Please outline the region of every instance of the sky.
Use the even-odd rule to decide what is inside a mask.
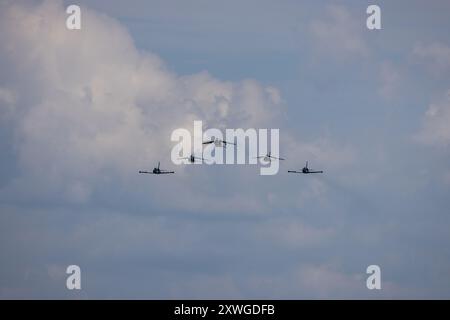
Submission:
[[[141,1],[84,1],[20,1],[0,0],[0,299],[217,299],[381,299],[450,299],[450,38],[449,1],[211,1],[201,0]],[[257,165],[174,165],[170,159],[173,129],[193,127],[193,120],[201,120],[209,128],[276,128],[280,130],[280,155],[285,158],[277,175],[261,176]],[[81,6],[81,30],[66,29],[66,7],[72,3]],[[82,290],[66,289],[66,267],[74,264],[80,266]],[[376,3],[381,9],[382,30],[368,30],[366,7]],[[367,290],[367,266],[380,265],[382,290]],[[160,160],[162,169],[176,170],[174,175],[154,176],[137,174],[139,170],[151,170]],[[300,170],[308,159],[311,168],[326,171],[321,175],[292,175],[287,170]]]

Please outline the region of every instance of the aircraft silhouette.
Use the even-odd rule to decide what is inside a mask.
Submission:
[[[160,168],[160,162],[158,162],[158,166],[151,171],[139,171],[139,173],[148,174],[172,174],[176,172],[172,171],[162,170]]]
[[[275,157],[271,155],[271,152],[269,152],[264,156],[259,156],[255,158],[259,159],[262,158],[265,160],[263,161],[269,162],[273,159],[278,160],[286,160],[283,158],[279,157]]]
[[[289,173],[301,173],[305,174],[316,173],[323,173],[323,171],[311,171],[308,167],[308,161],[306,161],[306,165],[305,166],[302,170],[303,171],[300,171],[288,170]]]
[[[211,138],[211,140],[203,142],[202,145],[209,144],[215,143],[213,144],[217,147],[220,147],[230,145],[235,145],[235,143],[229,142],[216,138],[215,139]]]
[[[202,157],[197,157],[193,155],[195,154],[191,154],[189,157],[185,157],[179,158],[177,159],[189,160],[190,163],[195,163],[197,159],[198,160],[204,161],[207,160]]]

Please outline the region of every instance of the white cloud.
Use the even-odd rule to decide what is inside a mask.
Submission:
[[[9,105],[15,102],[15,121],[9,124],[14,130],[18,145],[19,162],[24,176],[16,182],[19,189],[30,183],[34,176],[42,188],[61,189],[63,195],[72,201],[86,201],[100,176],[117,176],[125,179],[136,173],[137,168],[156,162],[163,155],[168,155],[171,147],[170,132],[177,127],[191,128],[193,120],[202,120],[208,126],[256,127],[266,126],[277,117],[280,111],[281,97],[274,87],[264,87],[254,80],[244,80],[240,82],[220,81],[206,72],[181,77],[168,70],[162,60],[152,53],[139,51],[125,28],[115,20],[82,7],[83,24],[81,31],[70,31],[65,28],[65,12],[62,1],[46,1],[39,5],[25,5],[10,3],[3,5],[0,15],[0,61],[5,67],[1,77],[3,81],[9,80],[9,88],[0,90],[0,104]]]
[[[448,146],[450,143],[450,89],[445,98],[440,102],[429,105],[429,106],[424,116],[422,128],[420,132],[415,137],[418,141],[426,144],[442,146]]]
[[[322,54],[323,53],[340,58],[351,56],[364,57],[369,54],[369,50],[362,33],[363,27],[359,25],[360,19],[355,18],[348,9],[342,6],[334,5],[329,5],[326,9],[327,14],[326,18],[314,20],[310,25],[310,30],[316,45]]]
[[[203,120],[205,127],[230,128],[270,128],[279,123],[283,110],[283,99],[278,89],[272,86],[265,87],[251,79],[234,82],[220,80],[205,72],[180,77],[168,69],[160,58],[152,53],[139,51],[127,31],[116,20],[82,7],[83,26],[81,31],[70,31],[65,28],[65,11],[60,1],[48,1],[36,6],[10,4],[1,12],[0,40],[3,45],[0,49],[1,64],[8,66],[2,76],[12,80],[2,96],[10,102],[14,99],[14,120],[8,124],[13,128],[21,175],[13,180],[7,189],[1,191],[8,196],[20,194],[36,198],[60,199],[74,203],[85,203],[99,190],[109,185],[130,186],[136,194],[136,185],[149,189],[150,197],[166,199],[165,205],[174,208],[213,212],[227,210],[232,212],[263,213],[268,210],[263,196],[251,187],[254,177],[243,168],[232,179],[221,186],[225,189],[236,185],[247,190],[245,196],[234,187],[225,198],[222,191],[201,186],[212,185],[210,175],[196,171],[196,181],[192,181],[193,170],[177,166],[177,183],[154,182],[137,178],[137,170],[150,167],[160,159],[164,168],[173,168],[169,158],[171,148],[170,133],[177,127],[192,128],[194,120]],[[289,153],[289,159],[308,159],[318,167],[325,165],[329,169],[345,166],[354,161],[354,150],[347,146],[339,146],[329,139],[319,139],[310,143],[296,141],[288,130],[281,131],[281,142]],[[301,201],[322,195],[327,189],[319,182],[315,182],[297,198]],[[172,193],[177,195],[177,201],[170,201]]]

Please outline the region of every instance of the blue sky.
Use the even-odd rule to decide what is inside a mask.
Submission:
[[[382,14],[382,30],[370,31],[365,26],[367,2],[363,1],[78,1],[82,11],[82,31],[67,31],[65,8],[72,1],[2,1],[0,5],[0,141],[2,166],[0,170],[0,298],[448,298],[450,294],[449,208],[450,174],[449,158],[450,126],[450,45],[448,37],[450,4],[444,1],[378,1]],[[176,167],[170,162],[170,132],[177,127],[192,127],[193,120],[202,120],[211,127],[280,128],[280,154],[286,157],[277,176],[260,176],[256,166],[198,166]],[[65,269],[71,263],[82,267],[82,291],[67,291]],[[372,263],[381,266],[382,290],[367,290],[365,269]],[[177,175],[165,177],[142,177],[136,171],[151,168],[160,159],[164,168],[177,170]],[[307,159],[312,167],[325,170],[324,176],[287,175],[287,169],[300,169]],[[219,103],[226,102],[226,113],[219,113]]]

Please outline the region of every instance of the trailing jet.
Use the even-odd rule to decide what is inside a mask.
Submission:
[[[209,144],[214,144],[216,148],[217,147],[220,147],[230,145],[235,145],[235,143],[229,142],[216,138],[215,139],[211,138],[211,140],[203,142],[202,144],[204,145]]]
[[[292,173],[301,173],[305,174],[316,173],[323,173],[323,171],[313,171],[308,168],[308,161],[306,161],[306,165],[305,166],[302,170],[303,171],[298,171],[290,170],[287,172]]]
[[[139,171],[139,173],[148,174],[172,174],[176,172],[172,171],[162,170],[160,168],[160,162],[158,162],[158,167],[154,168],[153,171]]]
[[[264,156],[259,156],[255,158],[259,159],[262,158],[265,160],[263,161],[269,162],[273,159],[278,160],[286,160],[283,158],[279,157],[275,157],[271,155],[271,152],[269,152]]]
[[[197,157],[193,155],[195,154],[192,154],[188,157],[183,157],[178,159],[181,160],[187,160],[191,163],[195,163],[197,159],[198,160],[204,161],[207,160],[202,157]]]

